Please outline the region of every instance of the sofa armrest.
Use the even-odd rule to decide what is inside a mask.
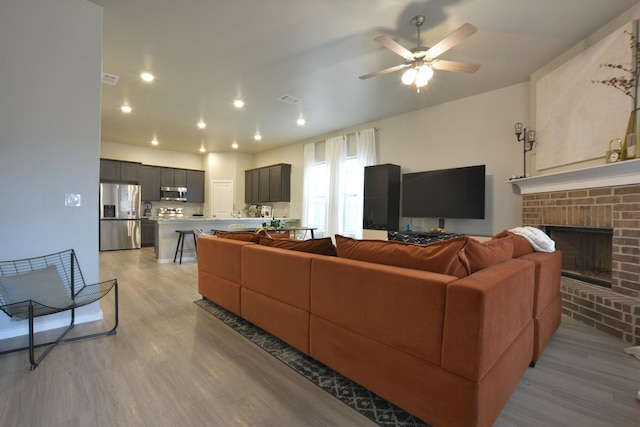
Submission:
[[[442,356],[442,367],[474,381],[483,377],[490,369],[532,319],[535,267],[533,263],[516,259],[508,259],[450,284],[447,288]]]
[[[535,263],[535,291],[534,298],[533,317],[535,318],[542,314],[549,305],[560,293],[560,288],[562,265],[562,252],[558,250],[552,253],[534,252],[520,257],[517,259],[530,261]]]

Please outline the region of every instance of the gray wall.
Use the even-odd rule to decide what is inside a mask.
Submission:
[[[52,1],[13,0],[0,2],[0,172],[2,209],[0,215],[0,261],[46,254],[72,248],[76,250],[85,278],[89,282],[98,281],[98,186],[100,135],[100,86],[102,43],[102,8],[83,0],[58,0]],[[12,322],[4,313],[0,313],[0,338],[23,333],[26,329],[26,321]],[[82,194],[82,206],[74,208],[64,207],[65,193]],[[79,312],[79,318],[87,320],[101,317],[99,305],[93,305]],[[61,319],[50,316],[40,327],[51,328]]]

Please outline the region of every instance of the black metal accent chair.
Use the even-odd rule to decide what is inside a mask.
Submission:
[[[28,350],[32,370],[34,370],[42,360],[57,344],[108,335],[115,335],[118,324],[118,287],[117,278],[93,284],[86,284],[74,250],[72,249],[53,254],[20,260],[0,261],[0,309],[14,320],[28,320],[29,346],[2,351],[0,355],[21,351]],[[101,332],[66,338],[66,334],[75,326],[75,309],[94,303],[112,290],[114,291],[114,324],[111,329]],[[70,323],[63,333],[54,341],[35,344],[34,339],[34,318],[70,310]],[[47,347],[36,360],[35,348]]]

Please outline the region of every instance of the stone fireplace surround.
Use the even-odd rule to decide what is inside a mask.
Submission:
[[[564,276],[561,285],[564,314],[636,345],[640,345],[640,159],[570,171],[508,181],[518,186],[523,197],[523,225],[539,227],[552,226],[613,228],[611,290]]]

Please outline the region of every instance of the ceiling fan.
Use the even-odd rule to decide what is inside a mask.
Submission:
[[[443,53],[460,43],[465,39],[478,31],[473,25],[466,23],[430,48],[420,45],[420,28],[425,20],[425,16],[419,14],[410,21],[417,29],[418,46],[410,50],[399,44],[387,36],[380,36],[374,39],[386,48],[403,57],[405,63],[360,76],[361,80],[398,71],[402,69],[409,68],[402,76],[402,82],[407,85],[415,87],[419,93],[420,88],[426,85],[434,74],[434,70],[441,70],[457,72],[475,73],[481,65],[461,62],[436,59]]]

